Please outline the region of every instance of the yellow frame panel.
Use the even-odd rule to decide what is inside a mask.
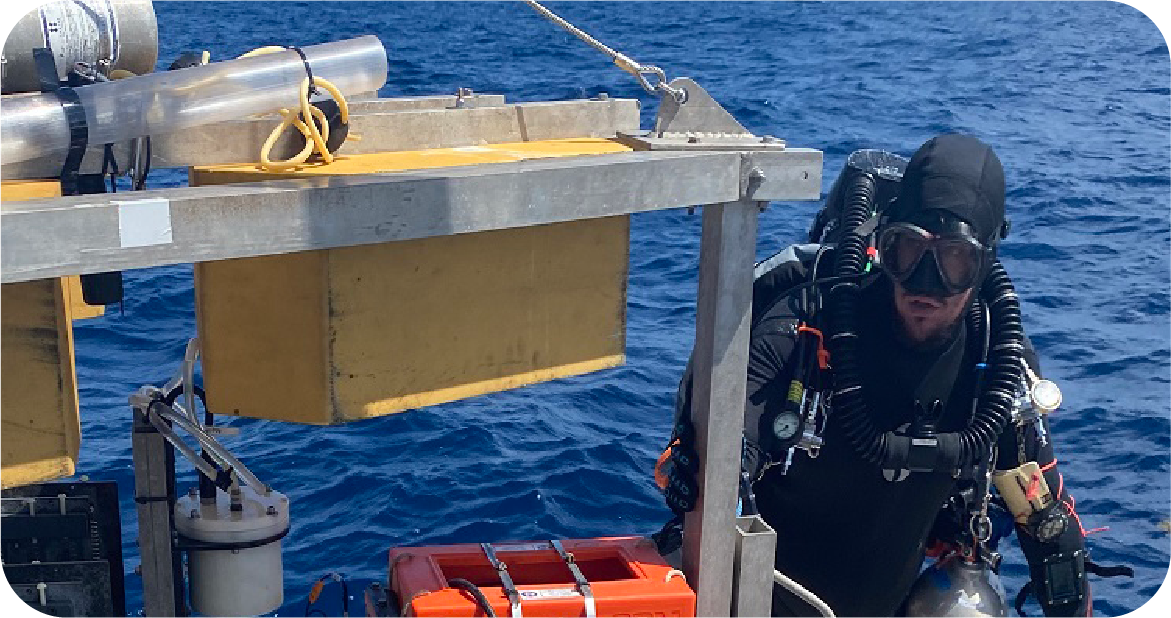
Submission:
[[[620,365],[624,361],[626,287],[629,244],[629,217],[624,216],[505,230],[196,264],[196,301],[208,403],[215,413],[325,425],[357,420]],[[341,157],[333,164],[271,174],[246,165],[191,169],[192,186],[335,174],[384,172],[551,157],[597,155],[631,150],[611,139],[579,138]]]
[[[0,410],[0,465],[0,485],[6,488],[68,476],[74,473],[80,445],[80,425],[72,332],[64,290],[60,279],[51,279],[0,285]]]

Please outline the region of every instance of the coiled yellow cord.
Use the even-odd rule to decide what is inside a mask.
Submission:
[[[282,122],[273,129],[261,148],[258,167],[267,171],[277,171],[295,169],[303,165],[315,151],[319,153],[324,164],[330,164],[334,159],[327,146],[329,135],[329,123],[324,113],[309,102],[310,81],[307,75],[300,84],[300,109],[298,113],[286,108],[277,110],[282,116]],[[301,151],[289,159],[273,161],[269,158],[271,150],[285,129],[290,125],[295,127],[305,136],[306,145]],[[349,124],[349,108],[344,96],[337,87],[324,78],[314,76],[313,84],[326,90],[338,104],[342,122]],[[241,55],[239,59],[265,54],[285,51],[289,48],[281,46],[267,46],[258,48]],[[111,72],[109,77],[116,80],[136,76],[131,72],[119,69]],[[210,52],[206,50],[202,52],[201,63],[206,65],[210,60]],[[348,134],[345,141],[356,141],[362,139],[358,135]],[[315,118],[319,122],[305,122],[306,118]]]
[[[300,113],[284,108],[278,110],[282,117],[282,122],[273,129],[261,148],[258,167],[267,171],[277,171],[293,169],[301,167],[316,150],[325,165],[330,163],[335,159],[326,146],[329,136],[329,125],[324,113],[309,103],[310,80],[307,76],[302,81],[300,88]],[[270,160],[270,151],[285,129],[290,125],[294,126],[305,136],[306,144],[300,152],[287,160]],[[349,108],[344,96],[330,81],[314,75],[312,84],[326,90],[338,104],[342,123],[349,123]],[[239,57],[243,58],[288,50],[281,46],[268,46],[253,50]],[[361,139],[355,135],[347,135],[347,141]],[[316,118],[319,122],[311,122],[311,118]]]

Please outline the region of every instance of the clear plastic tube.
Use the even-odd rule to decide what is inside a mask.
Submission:
[[[250,115],[299,106],[299,89],[306,76],[305,64],[295,51],[289,50],[173,71],[167,71],[75,88],[86,112],[90,145],[118,142],[142,136],[170,133],[206,124],[236,120]],[[64,115],[53,93],[6,99],[0,119],[1,157],[4,163],[15,163],[68,149],[68,131]],[[376,36],[369,36],[301,48],[314,76],[330,80],[344,95],[375,91],[385,82],[388,65],[385,49]]]
[[[189,340],[182,365],[183,382],[184,386],[185,407],[189,417],[193,423],[201,425],[200,421],[197,416],[195,405],[194,371],[196,362],[200,351],[198,338],[193,338]]]
[[[161,405],[155,410],[160,416],[180,426],[194,436],[201,445],[224,464],[231,467],[243,480],[260,494],[267,495],[270,490],[269,486],[260,481],[253,473],[211,436],[206,433],[198,423],[191,423],[186,411],[176,405],[170,406]],[[195,457],[202,461],[201,457]]]

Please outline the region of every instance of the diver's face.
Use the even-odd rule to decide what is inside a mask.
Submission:
[[[894,281],[894,301],[904,334],[913,345],[929,345],[943,342],[951,337],[972,292],[972,288],[951,296],[925,296],[910,294],[900,283]]]

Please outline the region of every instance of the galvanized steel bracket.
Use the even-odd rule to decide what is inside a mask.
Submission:
[[[618,140],[636,150],[765,151],[785,150],[785,142],[772,136],[756,136],[744,127],[700,86],[691,78],[679,78],[671,82],[671,87],[684,90],[687,94],[685,102],[680,103],[669,97],[663,97],[652,131],[637,134],[617,133]]]
[[[618,132],[617,140],[636,150],[683,151],[781,151],[786,149],[785,141],[772,136],[756,136],[745,128],[701,87],[695,81],[688,78],[679,78],[671,82],[672,87],[683,89],[687,94],[685,102],[679,103],[667,96],[662,99],[653,130],[636,134]]]

